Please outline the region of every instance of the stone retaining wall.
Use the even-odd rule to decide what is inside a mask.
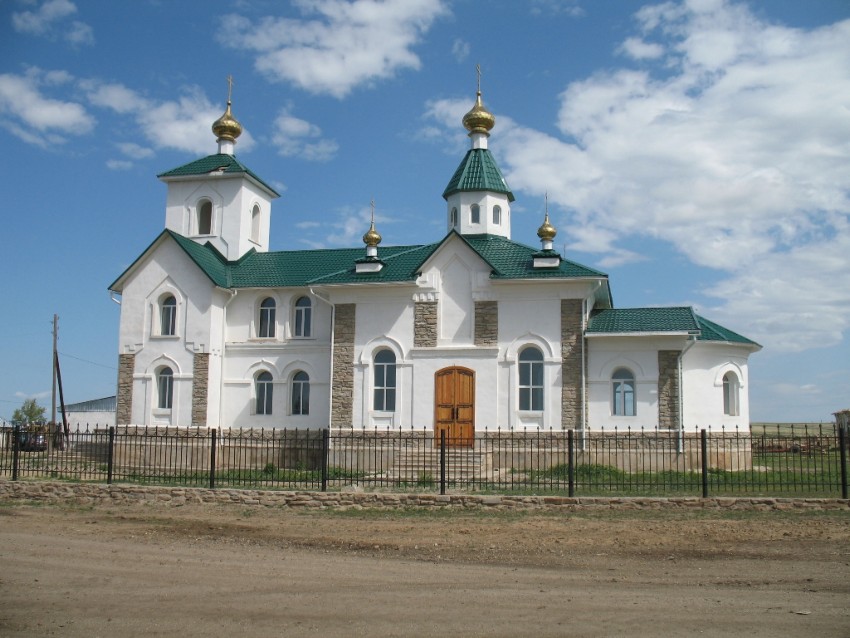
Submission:
[[[487,495],[459,495],[372,493],[351,491],[321,492],[184,488],[30,481],[12,481],[0,479],[0,501],[17,500],[70,505],[145,505],[180,506],[188,504],[232,504],[283,508],[394,509],[415,507],[434,508],[521,510],[547,510],[570,511],[588,508],[601,509],[691,509],[718,510],[725,509],[748,510],[850,510],[850,500],[805,498],[739,497],[706,498],[690,497],[655,498],[637,497],[586,497]]]

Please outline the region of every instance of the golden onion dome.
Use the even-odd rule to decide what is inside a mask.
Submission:
[[[381,243],[382,239],[381,235],[376,231],[373,220],[370,226],[369,230],[364,234],[363,238],[363,242],[369,247],[376,247]]]
[[[220,118],[213,123],[212,130],[218,139],[233,141],[242,134],[242,126],[233,116],[231,110],[231,101],[228,99],[226,110]]]
[[[464,115],[462,122],[464,127],[471,133],[483,133],[488,134],[495,124],[495,116],[484,107],[480,91],[478,91],[476,102],[472,109]]]
[[[539,228],[537,232],[538,237],[543,241],[552,241],[557,233],[556,229],[550,224],[549,217],[547,211],[543,224]]]

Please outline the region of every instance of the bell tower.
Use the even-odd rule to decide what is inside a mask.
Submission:
[[[461,234],[494,234],[510,239],[511,233],[510,205],[514,197],[488,148],[488,140],[496,118],[483,104],[480,83],[480,66],[477,66],[478,86],[476,101],[471,110],[464,115],[462,122],[471,141],[471,147],[453,175],[443,194],[447,204],[447,231],[455,230]]]
[[[242,131],[242,126],[233,115],[231,98],[232,78],[228,77],[228,98],[225,112],[211,125],[218,145],[218,153],[194,161],[161,174],[157,176],[168,185],[165,227],[202,244],[210,243],[229,260],[237,260],[251,250],[267,252],[269,248],[271,201],[280,195],[237,159],[235,153],[236,142]]]

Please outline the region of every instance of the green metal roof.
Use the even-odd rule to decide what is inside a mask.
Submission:
[[[462,241],[492,268],[491,278],[495,280],[601,278],[607,280],[607,275],[568,260],[562,260],[557,268],[533,269],[533,256],[537,251],[533,248],[495,235],[473,235],[463,236],[452,230],[442,241],[433,244],[387,247],[380,247],[378,256],[385,266],[378,272],[356,273],[356,263],[364,257],[364,248],[360,248],[259,252],[252,250],[237,261],[228,262],[210,243],[202,244],[166,229],[121,276],[110,286],[110,290],[121,291],[123,277],[164,237],[171,237],[216,286],[223,288],[290,287],[316,285],[334,285],[368,283],[413,283],[427,259],[439,248],[454,237]],[[605,306],[611,306],[610,291],[606,284],[602,301]]]
[[[757,343],[700,316],[695,313],[691,307],[655,307],[645,308],[604,309],[593,314],[588,324],[586,334],[651,333],[684,333],[697,335],[697,341],[709,341],[738,343],[761,347]]]
[[[697,319],[700,325],[701,331],[699,340],[706,341],[718,341],[736,343],[742,343],[762,347],[758,343],[751,340],[720,325],[708,320],[701,316],[697,315]]]
[[[276,191],[232,155],[219,153],[202,158],[162,173],[157,176],[161,179],[166,179],[176,177],[199,176],[215,173],[234,174],[248,174],[276,197],[280,196]]]
[[[488,149],[470,149],[458,167],[443,193],[443,198],[447,198],[453,193],[463,191],[489,191],[507,194],[509,202],[513,202],[515,199],[499,169],[492,155]]]

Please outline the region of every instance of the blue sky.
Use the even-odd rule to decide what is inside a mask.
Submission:
[[[705,0],[657,2],[419,0],[183,1],[91,2],[64,0],[0,0],[0,115],[4,124],[2,236],[5,308],[0,317],[0,417],[8,418],[27,396],[50,404],[52,316],[58,313],[60,356],[67,403],[115,394],[119,309],[105,289],[164,228],[165,188],[155,175],[217,150],[210,126],[225,108],[228,75],[234,76],[233,111],[246,130],[235,147],[238,157],[282,194],[273,207],[271,249],[356,246],[368,226],[369,201],[375,199],[377,224],[387,246],[435,241],[444,234],[445,209],[441,194],[469,143],[459,120],[473,104],[478,63],[485,103],[498,119],[489,144],[514,194],[513,239],[536,246],[547,194],[558,249],[568,258],[609,273],[616,306],[694,305],[700,313],[763,344],[764,349],[750,358],[751,419],[758,421],[825,421],[850,403],[850,6],[846,0],[775,0],[749,3]]]

